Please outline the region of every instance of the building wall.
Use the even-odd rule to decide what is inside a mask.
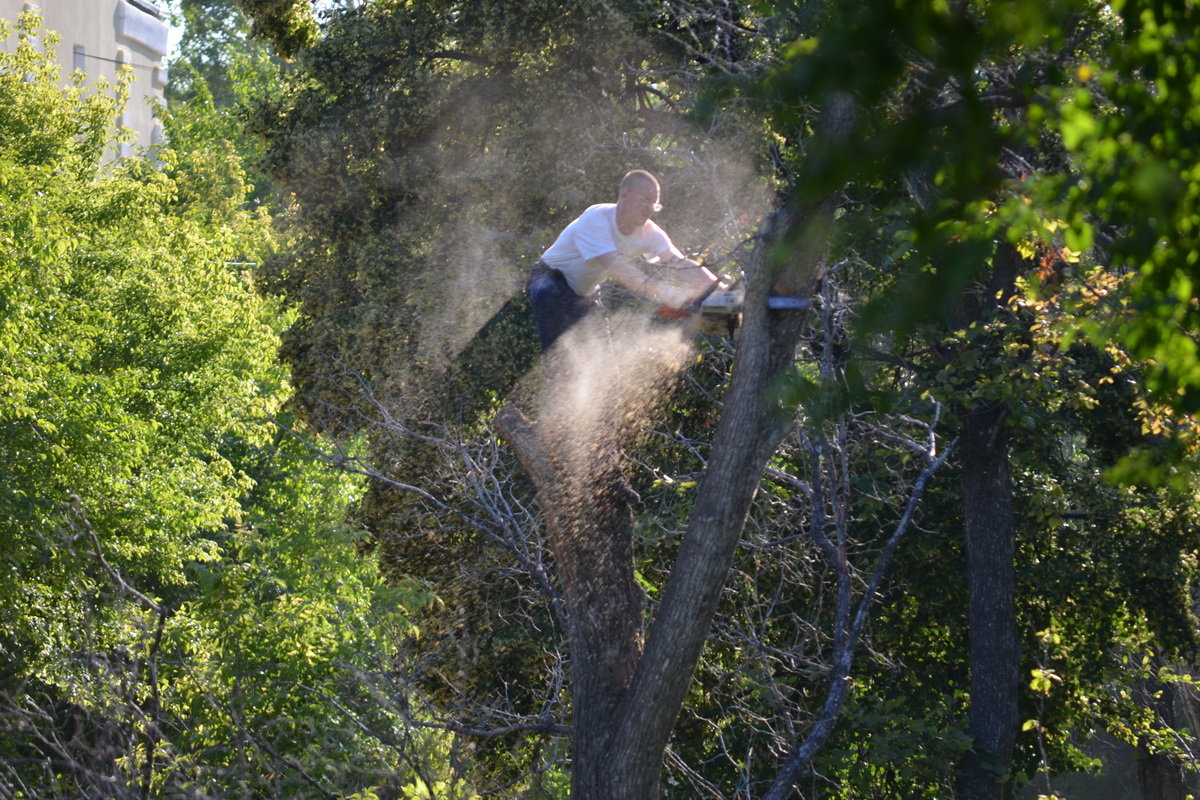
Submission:
[[[90,83],[102,77],[114,83],[121,64],[132,68],[133,77],[121,124],[136,132],[136,142],[123,147],[122,155],[128,155],[136,148],[158,143],[162,137],[161,125],[153,117],[151,99],[161,101],[167,80],[166,59],[169,30],[165,6],[150,0],[0,0],[0,18],[13,22],[24,9],[36,9],[42,16],[43,28],[59,35],[56,51],[58,62],[62,65],[64,82],[68,82],[73,70],[83,70]],[[11,42],[0,46],[11,47]]]

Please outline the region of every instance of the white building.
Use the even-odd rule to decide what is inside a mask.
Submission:
[[[167,71],[164,61],[168,48],[169,26],[165,9],[150,0],[0,0],[0,17],[13,23],[22,11],[33,8],[41,14],[44,29],[58,33],[57,56],[67,82],[75,69],[87,74],[89,83],[103,77],[114,83],[120,66],[127,65],[133,70],[129,96],[120,124],[136,132],[136,146],[145,147],[162,140],[162,127],[153,117],[151,99],[161,101],[167,81]],[[133,147],[126,145],[122,154],[128,154]],[[11,41],[0,46],[11,47]]]

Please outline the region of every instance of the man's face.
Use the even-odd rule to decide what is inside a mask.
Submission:
[[[621,227],[641,227],[655,213],[661,209],[658,191],[654,186],[636,184],[620,191],[618,199],[618,223],[626,223]]]

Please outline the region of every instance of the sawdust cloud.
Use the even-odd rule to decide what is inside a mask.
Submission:
[[[671,384],[693,358],[693,342],[681,327],[658,324],[635,312],[619,311],[607,316],[596,312],[565,333],[547,355],[542,385],[537,398],[537,415],[544,448],[553,453],[569,483],[584,484],[596,473],[598,464],[609,469],[616,467],[615,460],[623,441],[641,430],[653,409],[662,401]]]
[[[460,354],[463,350],[509,299],[523,290],[525,276],[521,267],[504,254],[500,245],[504,236],[484,226],[471,223],[472,214],[467,209],[460,219],[448,227],[443,237],[445,254],[438,260],[443,266],[437,277],[437,302],[424,318],[418,346],[419,357],[434,363],[448,363]]]
[[[506,302],[522,293],[531,266],[567,223],[593,203],[616,202],[618,182],[625,169],[647,168],[660,177],[665,210],[655,218],[684,253],[705,262],[717,272],[735,268],[739,249],[770,209],[770,189],[741,142],[713,140],[701,134],[670,152],[661,147],[633,144],[626,131],[607,131],[613,147],[625,150],[622,167],[614,165],[611,174],[574,174],[547,166],[543,173],[530,178],[516,163],[500,164],[502,157],[492,153],[444,167],[428,194],[454,196],[453,215],[447,219],[432,247],[438,268],[424,306],[418,352],[434,363],[447,363],[458,355]],[[479,175],[507,175],[506,181],[542,185],[547,199],[526,218],[507,208],[497,213],[495,193],[482,190],[477,181]],[[642,265],[648,274],[669,280],[671,269]],[[560,215],[549,213],[567,194],[573,198]],[[603,125],[596,125],[596,136],[603,132]]]

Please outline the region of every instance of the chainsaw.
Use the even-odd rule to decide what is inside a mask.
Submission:
[[[745,292],[737,282],[729,284],[717,282],[707,289],[686,308],[679,309],[660,306],[657,313],[662,317],[687,320],[688,325],[704,335],[732,335],[740,323],[745,303]],[[767,302],[768,308],[774,310],[802,310],[808,308],[811,301],[805,298],[782,296],[769,296]]]

